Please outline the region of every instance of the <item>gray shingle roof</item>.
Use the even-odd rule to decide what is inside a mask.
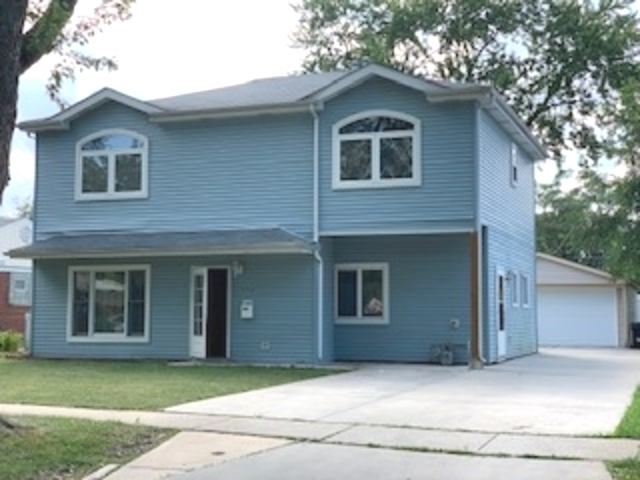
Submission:
[[[253,229],[188,232],[122,233],[95,233],[83,235],[62,235],[39,241],[25,247],[12,250],[8,252],[11,257],[24,258],[70,258],[109,255],[126,256],[168,254],[203,254],[280,253],[312,253],[312,247],[309,242],[280,228]]]
[[[237,85],[154,100],[148,101],[152,105],[170,111],[190,111],[204,109],[226,109],[290,103],[301,101],[315,92],[330,85],[337,80],[349,74],[350,70],[325,73],[297,75],[260,79]]]
[[[69,129],[72,120],[85,112],[97,107],[106,101],[115,101],[148,114],[153,121],[162,122],[190,121],[207,118],[224,118],[234,116],[267,114],[281,114],[306,111],[315,103],[321,103],[373,77],[378,76],[425,93],[430,102],[438,102],[480,100],[483,106],[525,149],[535,160],[545,158],[547,154],[543,147],[509,105],[489,86],[430,79],[406,74],[381,65],[371,64],[351,70],[315,74],[295,75],[255,80],[244,84],[144,102],[109,89],[104,89],[69,108],[49,118],[20,123],[19,128],[29,132]]]

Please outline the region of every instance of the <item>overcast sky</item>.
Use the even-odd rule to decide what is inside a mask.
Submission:
[[[144,100],[235,84],[257,78],[289,74],[299,70],[303,53],[291,47],[291,35],[297,25],[297,16],[290,6],[295,0],[184,0],[179,1],[137,0],[131,21],[111,26],[91,43],[91,48],[96,54],[114,56],[120,65],[119,71],[98,73],[91,72],[79,73],[75,82],[65,88],[64,98],[69,103],[73,103],[106,86]],[[22,133],[17,131],[12,144],[11,161],[11,180],[0,207],[0,215],[14,215],[16,205],[32,197],[34,170],[34,141]],[[44,87],[53,59],[45,58],[21,78],[18,112],[19,121],[53,115],[59,108],[47,98]],[[81,0],[80,5],[86,7],[97,0]]]

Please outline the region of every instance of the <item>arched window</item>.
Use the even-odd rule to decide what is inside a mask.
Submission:
[[[77,146],[76,173],[76,198],[82,200],[103,199],[143,198],[147,196],[147,184],[148,142],[146,138],[136,133],[123,130],[105,130],[86,137],[79,141]]]
[[[420,121],[408,115],[389,111],[370,111],[351,116],[333,126],[333,188],[411,186],[420,185],[421,180],[420,169]]]

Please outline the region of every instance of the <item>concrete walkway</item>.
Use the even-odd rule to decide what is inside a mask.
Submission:
[[[499,463],[506,473],[518,463],[518,479],[556,478],[571,479],[611,479],[601,461],[636,457],[640,449],[640,442],[636,440],[441,430],[327,422],[253,418],[222,415],[204,415],[164,412],[118,411],[8,404],[0,404],[0,414],[12,416],[27,415],[59,416],[128,423],[178,429],[182,432],[154,450],[106,476],[92,477],[113,480],[166,478],[206,467],[207,476],[193,478],[219,478],[208,467],[217,468],[222,464],[258,454],[268,466],[284,455],[313,455],[314,450],[336,452],[337,458],[349,451],[358,453],[359,457],[367,458],[372,454],[365,451],[374,448],[375,455],[407,457],[406,461],[420,469],[425,468],[424,461],[438,465],[451,473],[439,478],[485,478],[477,475],[477,468],[494,470]],[[221,478],[251,478],[240,465],[237,475],[221,468]],[[297,471],[302,475],[285,478],[312,478],[298,470],[303,465],[291,459],[291,472]],[[401,450],[414,450],[433,453],[420,460],[412,453]],[[366,474],[371,478],[396,478],[382,475],[377,477]],[[260,478],[278,478],[274,470],[273,477],[267,475]],[[405,476],[404,478],[431,478]],[[509,461],[499,457],[510,457]]]

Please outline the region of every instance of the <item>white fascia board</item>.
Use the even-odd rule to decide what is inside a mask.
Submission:
[[[242,247],[218,249],[201,249],[190,251],[184,251],[180,250],[172,251],[156,251],[142,250],[138,251],[102,252],[98,251],[92,252],[74,253],[38,254],[26,256],[18,255],[13,258],[54,259],[83,259],[94,258],[98,259],[119,258],[146,257],[197,256],[245,255],[284,254],[312,254],[313,250],[309,247],[297,246],[281,246],[275,245],[255,248]]]
[[[265,115],[275,115],[295,113],[309,113],[310,102],[294,102],[292,103],[276,104],[270,105],[220,109],[200,110],[170,111],[164,111],[150,115],[151,122],[161,123],[191,121],[207,119],[215,119],[256,116]]]
[[[461,87],[453,89],[449,89],[437,92],[427,93],[427,100],[431,103],[441,103],[455,101],[465,101],[482,99],[493,91],[492,87],[484,85],[471,85],[466,87]]]
[[[151,114],[162,112],[163,110],[150,104],[119,92],[110,88],[104,88],[57,114],[45,119],[22,122],[17,127],[24,131],[36,133],[41,131],[56,130],[64,130],[69,128],[69,122],[80,115],[99,106],[108,101],[113,101],[150,115]]]
[[[320,237],[341,237],[364,236],[387,236],[426,235],[457,234],[464,234],[473,232],[475,229],[472,227],[462,227],[458,228],[445,228],[423,229],[418,228],[414,229],[387,229],[365,230],[350,230],[320,231]]]

